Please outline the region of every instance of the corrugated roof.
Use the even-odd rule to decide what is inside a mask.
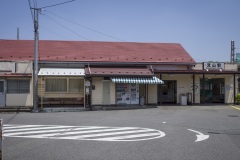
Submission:
[[[43,40],[39,40],[39,61],[58,61],[91,62],[132,62],[136,63],[140,62],[153,63],[196,63],[193,59],[189,54],[180,44],[176,43],[146,43],[124,42],[108,42],[86,41],[63,41]],[[31,62],[34,58],[34,40],[0,40],[0,61],[31,60]]]
[[[85,76],[85,73],[84,69],[68,68],[40,68],[40,70],[38,74],[38,75],[43,76]]]

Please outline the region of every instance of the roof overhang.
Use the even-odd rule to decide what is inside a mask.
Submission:
[[[205,70],[154,70],[154,73],[163,74],[240,74],[240,72],[239,71],[227,70],[207,70],[209,71]]]
[[[38,74],[40,76],[85,76],[85,72],[84,69],[67,68],[66,68],[41,68]]]
[[[145,77],[152,77],[154,75],[153,73],[150,69],[146,68],[135,68],[131,67],[125,68],[122,67],[122,68],[117,67],[113,68],[114,67],[109,68],[105,67],[104,68],[100,67],[87,67],[86,66],[85,71],[86,76],[112,76],[110,77],[114,76],[133,77],[140,77],[144,76]]]
[[[2,73],[4,74],[0,74],[0,77],[32,77],[32,74],[26,74],[12,73]]]

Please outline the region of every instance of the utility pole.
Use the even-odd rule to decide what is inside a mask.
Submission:
[[[37,3],[38,2],[34,1],[34,8],[31,8],[30,0],[29,2],[30,8],[31,9],[34,11],[34,16],[32,15],[34,17],[33,19],[34,27],[34,64],[33,83],[33,111],[31,112],[38,112],[38,48],[39,32],[38,33],[39,25],[38,21],[39,13],[40,11],[41,13],[41,9],[45,8],[52,7],[60,5],[71,2],[75,1],[76,0],[71,0],[69,1],[68,1],[60,3],[53,5],[43,7],[39,8],[37,8]],[[32,14],[32,10],[31,13]]]
[[[38,112],[38,44],[39,36],[38,27],[39,29],[38,21],[39,11],[42,9],[38,8],[32,8],[34,11],[34,76],[33,81],[34,79],[33,85],[34,83],[33,88],[33,93],[34,91],[33,100],[33,106],[34,104],[33,112]]]

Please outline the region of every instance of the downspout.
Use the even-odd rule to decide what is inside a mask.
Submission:
[[[150,65],[151,70],[154,75],[154,71],[152,65]]]
[[[89,64],[88,65],[89,74],[91,75],[91,70]]]

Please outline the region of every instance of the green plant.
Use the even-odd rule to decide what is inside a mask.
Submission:
[[[240,102],[240,93],[238,93],[236,97],[237,104],[239,104]]]

